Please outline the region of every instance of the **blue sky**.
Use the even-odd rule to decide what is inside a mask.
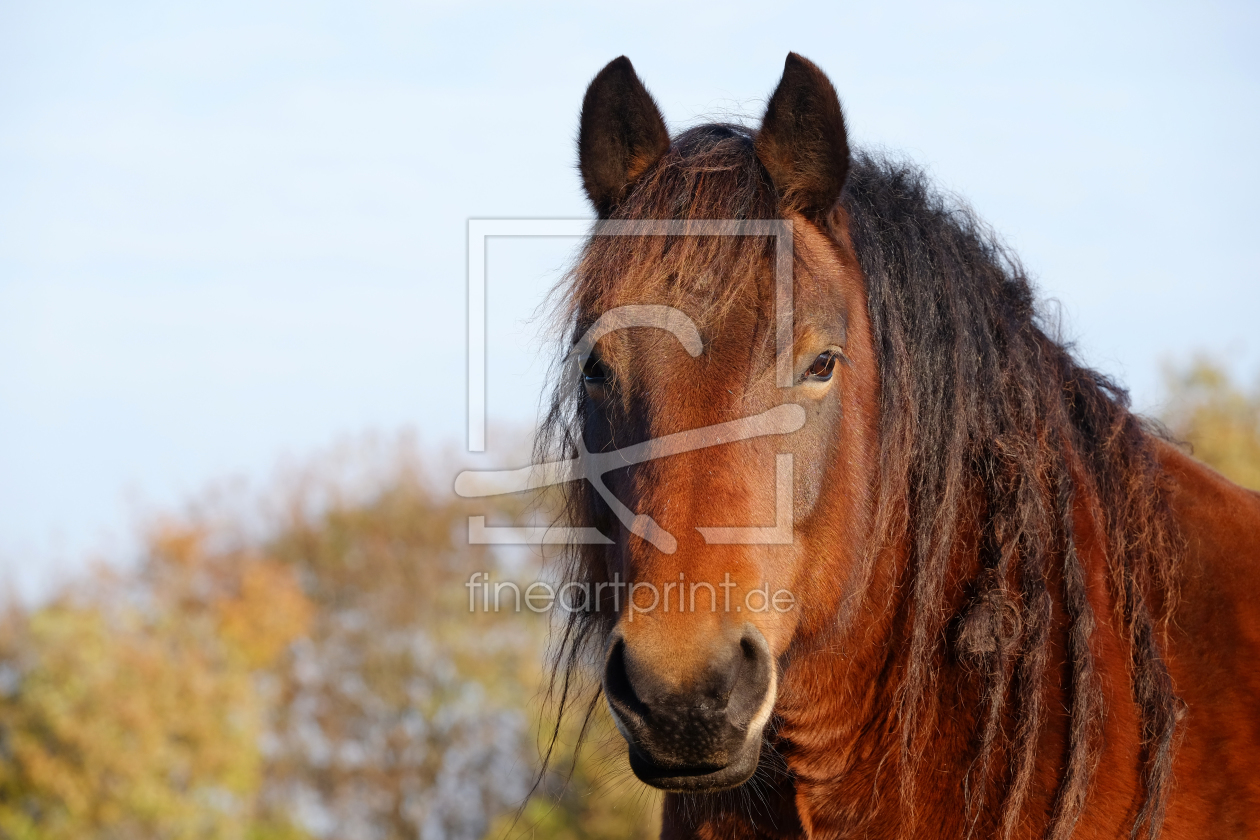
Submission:
[[[469,217],[588,217],[574,166],[575,121],[585,84],[609,58],[629,54],[675,129],[709,118],[758,115],[790,49],[814,59],[837,84],[855,141],[906,154],[967,201],[1019,252],[1089,362],[1129,383],[1140,408],[1158,408],[1161,362],[1207,350],[1248,380],[1259,371],[1260,229],[1260,8],[1253,4],[1068,3],[1022,8],[1010,3],[720,4],[557,5],[517,10],[455,3],[18,3],[0,0],[0,568],[30,592],[97,553],[125,560],[137,512],[174,506],[228,475],[265,478],[282,458],[300,459],[345,436],[413,428],[427,445],[462,441],[464,424],[464,230]],[[503,240],[489,250],[491,448],[509,446],[534,415],[545,368],[534,312],[574,243]]]

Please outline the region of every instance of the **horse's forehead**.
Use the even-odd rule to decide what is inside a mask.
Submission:
[[[759,372],[772,368],[775,362],[775,310],[780,280],[766,251],[750,245],[710,252],[717,260],[689,260],[661,266],[633,260],[620,271],[605,262],[598,291],[585,299],[578,325],[588,328],[610,311],[624,307],[667,306],[683,315],[700,335],[704,352],[692,359],[675,332],[644,326],[609,331],[600,341],[601,354],[626,384],[675,381],[675,377],[703,377],[706,383],[720,382],[722,393],[729,389],[746,391]],[[799,219],[794,237],[796,257],[789,279],[793,289],[793,340],[798,350],[827,343],[844,344],[847,322],[841,276],[851,272],[826,235]]]

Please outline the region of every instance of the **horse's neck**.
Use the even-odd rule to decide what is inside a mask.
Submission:
[[[915,790],[902,797],[903,721],[898,709],[909,633],[908,585],[891,570],[906,568],[905,549],[876,562],[877,576],[871,584],[860,615],[794,656],[785,674],[777,706],[779,749],[792,770],[801,820],[822,835],[901,838],[907,818],[941,836],[965,835],[965,810],[958,805],[968,797],[968,777],[977,753],[975,735],[980,725],[982,678],[947,648],[936,652],[934,681],[928,687],[916,729],[926,735],[921,763],[914,775]],[[1105,535],[1087,502],[1082,500],[1075,525],[1079,554],[1087,566],[1091,601],[1108,651],[1119,651],[1121,640],[1109,624],[1114,613],[1107,584]],[[947,608],[956,613],[967,607],[962,583],[979,575],[978,527],[961,531],[950,566],[955,577],[947,587],[959,594]],[[1047,758],[1035,769],[1036,789],[1026,806],[1043,811],[1050,807],[1059,767]],[[1065,742],[1066,720],[1050,714],[1043,724],[1039,755],[1060,756]],[[1127,679],[1123,657],[1098,662],[1099,672],[1117,689],[1109,699],[1123,705]],[[1003,751],[1000,746],[989,778],[987,819],[995,821],[1004,782]],[[1064,708],[1068,699],[1053,679],[1043,700],[1052,709]],[[1050,632],[1060,637],[1065,631],[1058,608]],[[1061,586],[1055,571],[1049,588],[1058,603]],[[1060,644],[1047,672],[1062,668]],[[1015,698],[1007,698],[1004,715],[1011,714]],[[997,825],[981,823],[980,836]],[[1014,727],[1008,723],[1002,729],[1009,737]]]
[[[857,616],[814,641],[794,656],[784,675],[780,697],[776,705],[778,750],[791,767],[800,819],[814,834],[844,836],[855,831],[866,837],[898,837],[906,816],[901,800],[902,722],[898,712],[898,693],[904,673],[907,613],[901,587],[891,570],[904,567],[904,557],[884,557],[875,564],[876,573]],[[952,802],[937,814],[920,808],[918,818],[934,820],[934,830],[946,828],[941,821],[954,821],[972,751],[969,744],[979,705],[966,693],[971,681],[948,656],[940,664],[939,683],[928,687],[933,702],[921,724],[934,734],[927,758],[913,794],[914,802]]]

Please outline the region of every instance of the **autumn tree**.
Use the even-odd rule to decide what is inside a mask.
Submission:
[[[260,560],[238,563],[239,577],[229,580],[218,570],[210,587],[201,533],[165,531],[156,537],[148,571],[161,570],[157,586],[136,586],[136,580],[101,574],[35,611],[9,608],[0,642],[0,836],[49,840],[92,838],[245,838],[267,833],[271,826],[256,819],[255,802],[263,767],[259,746],[265,705],[254,680],[255,671],[272,665],[279,651],[304,630],[309,609],[289,570]]]
[[[322,468],[285,490],[248,502],[234,493],[234,511],[204,501],[149,528],[145,555],[131,570],[91,575],[35,610],[13,605],[0,613],[0,839],[304,840],[308,838],[466,840],[525,835],[580,840],[631,840],[653,835],[657,800],[625,768],[624,748],[601,708],[592,719],[592,749],[577,751],[577,733],[565,728],[547,775],[538,781],[539,741],[549,729],[540,693],[549,619],[505,600],[499,611],[470,610],[466,583],[474,572],[524,585],[544,572],[538,555],[468,544],[468,515],[487,515],[493,524],[546,515],[545,500],[509,496],[471,503],[455,498],[413,451],[402,448],[353,487]]]
[[[1206,357],[1199,357],[1183,368],[1168,367],[1164,373],[1170,402],[1164,412],[1164,420],[1174,436],[1188,443],[1194,456],[1243,486],[1260,491],[1260,385],[1249,393],[1233,383],[1223,366]]]

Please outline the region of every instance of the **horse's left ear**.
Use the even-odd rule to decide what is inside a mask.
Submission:
[[[848,172],[850,156],[845,125],[838,97],[828,77],[810,61],[794,53],[788,53],[782,78],[770,100],[755,141],[755,151],[778,191],[783,212],[799,212],[809,218],[818,219],[832,209],[839,198]]]

